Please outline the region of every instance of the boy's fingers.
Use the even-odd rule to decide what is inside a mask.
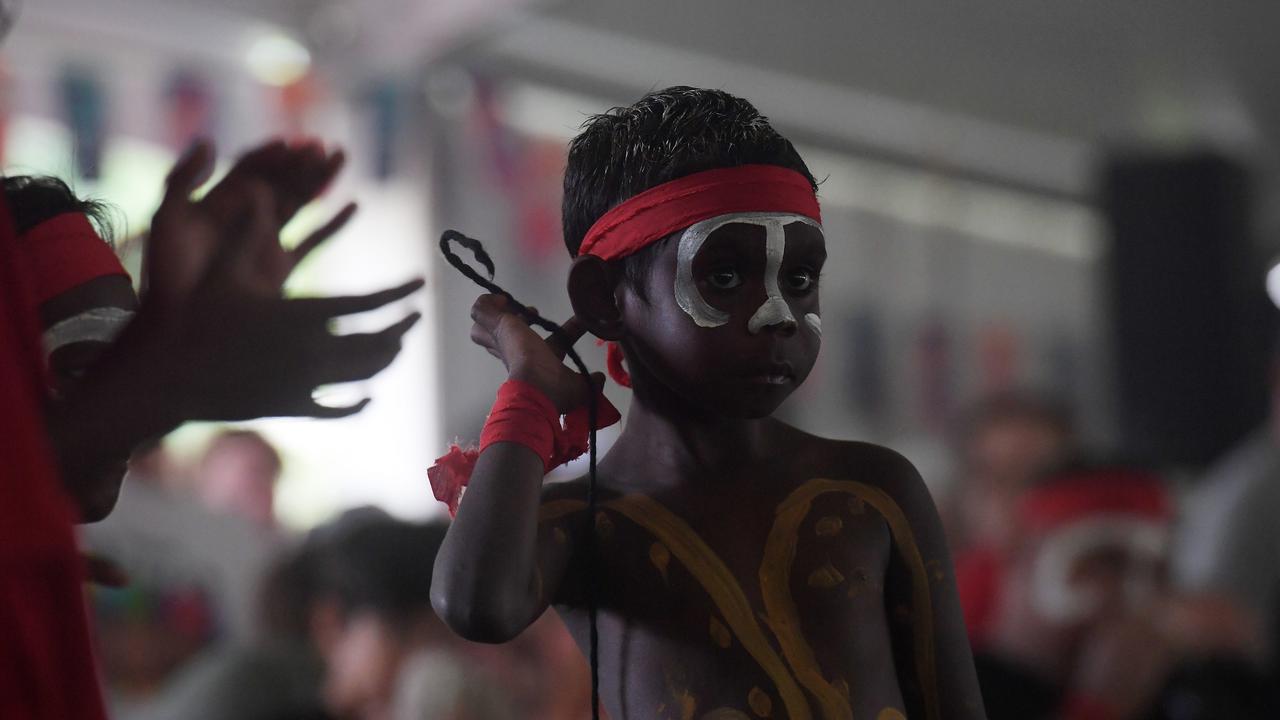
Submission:
[[[312,298],[305,298],[291,301],[307,314],[322,318],[330,318],[370,311],[406,297],[424,286],[425,281],[419,278],[398,286],[365,295]]]
[[[586,333],[586,325],[574,315],[560,325],[561,329],[553,333],[545,340],[558,358],[563,360],[569,348]]]
[[[488,329],[478,324],[473,324],[470,334],[470,338],[473,343],[487,349],[496,350],[496,342],[491,332]]]
[[[472,306],[471,315],[473,321],[496,334],[504,317],[511,314],[506,309],[509,303],[505,297],[495,294],[486,294],[480,296]],[[514,316],[523,323],[523,319]]]
[[[348,204],[326,223],[306,237],[291,253],[292,262],[295,266],[308,256],[311,252],[336,233],[352,218],[359,207],[353,202]]]

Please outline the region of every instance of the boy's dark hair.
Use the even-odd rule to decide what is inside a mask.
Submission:
[[[562,218],[566,247],[574,258],[589,228],[607,211],[636,194],[663,183],[701,171],[750,164],[769,164],[791,169],[804,174],[816,191],[817,183],[790,141],[779,134],[749,101],[719,90],[677,86],[649,93],[630,106],[614,108],[588,119],[570,144],[564,179]],[[653,245],[623,260],[624,281],[643,297],[643,280],[665,241]]]
[[[95,226],[99,234],[109,245],[113,243],[113,229],[109,218],[110,206],[100,201],[79,198],[66,183],[56,177],[21,175],[3,177],[3,189],[17,233],[24,234],[39,224],[64,213],[80,213],[86,215]]]

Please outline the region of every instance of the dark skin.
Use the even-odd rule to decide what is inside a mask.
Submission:
[[[599,464],[600,513],[595,521],[601,556],[594,569],[599,586],[601,699],[612,718],[845,717],[886,719],[902,717],[980,718],[983,712],[941,526],[929,495],[914,468],[897,453],[873,445],[816,438],[769,416],[813,368],[821,338],[805,321],[781,320],[752,334],[746,325],[766,298],[764,228],[730,223],[713,233],[693,261],[693,275],[703,299],[731,316],[727,325],[699,328],[674,300],[678,243],[668,242],[646,282],[644,299],[619,279],[618,269],[590,256],[575,261],[568,286],[576,317],[565,325],[571,339],[586,331],[624,345],[635,394],[623,434]],[[446,622],[468,639],[502,643],[517,634],[553,604],[584,649],[587,641],[585,533],[585,479],[543,488],[541,462],[534,452],[515,443],[496,443],[481,454],[458,514],[436,560],[432,601]],[[541,340],[495,296],[482,296],[473,307],[473,339],[505,362],[511,377],[540,387],[562,412],[579,405],[587,396],[583,380],[561,363],[562,350]],[[777,279],[793,318],[820,312],[816,282],[826,253],[820,230],[792,223]],[[834,479],[837,484],[819,487],[814,478]]]
[[[402,336],[419,318],[415,312],[379,332],[338,336],[328,330],[334,317],[376,309],[411,294],[423,285],[420,280],[364,296],[288,299],[282,295],[283,284],[296,265],[351,218],[355,206],[347,206],[293,250],[281,246],[278,233],[285,222],[329,183],[342,165],[342,153],[329,153],[317,144],[269,143],[249,152],[198,202],[190,196],[213,170],[213,147],[199,143],[171,170],[166,195],[154,218],[144,258],[143,291],[140,303],[124,277],[95,278],[46,302],[39,310],[45,327],[94,307],[117,306],[138,312],[114,343],[86,342],[68,344],[49,358],[53,387],[46,420],[65,486],[86,522],[106,517],[118,498],[126,460],[135,447],[190,420],[238,420],[269,416],[345,417],[362,409],[368,400],[349,407],[324,407],[312,401],[312,391],[320,385],[364,379],[386,367],[399,352]]]

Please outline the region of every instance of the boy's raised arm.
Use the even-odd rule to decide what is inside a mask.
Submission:
[[[891,451],[882,476],[908,527],[892,527],[894,548],[886,590],[886,607],[890,609],[895,662],[909,718],[976,720],[986,718],[956,587],[953,567],[940,518],[926,485],[910,462]],[[895,608],[909,608],[909,615],[896,616]]]
[[[538,542],[538,517],[542,484],[546,471],[542,456],[519,442],[499,441],[486,446],[477,459],[465,496],[435,561],[432,591],[433,605],[440,617],[456,632],[471,641],[502,642],[512,639],[541,615],[554,597],[568,565],[570,543]],[[496,295],[482,295],[473,306],[471,339],[503,362],[511,378],[543,394],[562,414],[588,401],[583,377],[563,364],[564,350],[583,334],[585,328],[573,318],[564,324],[564,333],[554,341],[541,339],[519,316],[506,311],[506,299]]]

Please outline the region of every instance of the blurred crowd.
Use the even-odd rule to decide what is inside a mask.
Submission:
[[[1119,458],[1083,448],[1070,408],[1044,395],[1011,392],[989,397],[976,404],[956,427],[954,493],[939,499],[951,537],[960,594],[989,718],[1277,718],[1277,619],[1277,536],[1272,521],[1277,434],[1271,429],[1261,430],[1203,475],[1170,476],[1158,459]]]
[[[182,468],[158,442],[135,455],[124,500],[108,520],[82,528],[87,552],[116,562],[121,587],[97,586],[91,594],[96,640],[116,716],[141,720],[245,718],[589,718],[588,673],[580,652],[553,612],[508,645],[481,645],[458,639],[434,616],[429,597],[433,553],[443,538],[446,522],[408,523],[369,507],[352,510],[298,538],[283,530],[273,514],[272,492],[282,461],[271,445],[253,431],[229,430],[215,437],[195,466]],[[954,425],[954,476],[939,504],[951,538],[960,592],[989,718],[1105,718],[1126,719],[1267,718],[1277,717],[1277,540],[1267,500],[1280,434],[1264,428],[1202,476],[1165,477],[1157,464],[1098,454],[1083,447],[1069,407],[1033,392],[1007,392],[981,399]]]
[[[108,520],[82,528],[83,547],[93,556],[113,564],[119,587],[96,586],[91,595],[96,640],[115,717],[136,719],[357,718],[396,720],[589,717],[589,683],[585,661],[554,613],[549,613],[513,644],[485,645],[460,640],[439,621],[430,604],[432,560],[448,526],[443,522],[407,522],[372,507],[353,509],[297,538],[282,529],[272,510],[272,492],[282,464],[276,450],[255,431],[229,429],[214,438],[196,466],[183,469],[159,442],[138,453],[131,463],[129,484],[122,501]]]

